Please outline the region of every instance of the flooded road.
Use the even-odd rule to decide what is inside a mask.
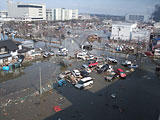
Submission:
[[[160,84],[159,79],[154,72],[156,64],[149,58],[144,57],[136,58],[136,56],[131,55],[127,58],[130,60],[137,63],[140,67],[134,72],[129,74],[125,80],[118,79],[108,84],[104,79],[104,75],[98,74],[95,72],[91,72],[91,77],[95,78],[94,84],[92,88],[85,91],[81,91],[77,89],[73,86],[69,84],[61,88],[55,87],[49,95],[39,96],[32,98],[28,97],[24,99],[24,96],[33,94],[34,92],[39,91],[39,85],[40,75],[39,68],[41,68],[42,74],[42,85],[49,82],[53,82],[54,86],[56,83],[58,73],[59,74],[65,70],[72,70],[78,68],[83,64],[87,64],[87,61],[78,61],[74,59],[70,60],[66,58],[53,56],[48,59],[42,59],[24,64],[23,64],[21,68],[17,69],[8,72],[0,71],[0,102],[5,101],[10,102],[12,98],[19,98],[20,101],[12,102],[15,104],[10,104],[0,112],[0,119],[7,120],[13,120],[11,119],[20,120],[22,119],[27,120],[55,120],[60,119],[65,120],[80,120],[84,119],[91,120],[96,120],[100,119],[104,120],[108,119],[119,120],[136,120],[140,118],[147,120],[156,120],[156,116],[159,115],[160,111],[159,103],[160,99],[159,88]],[[103,34],[103,31],[89,31],[73,30],[72,33],[79,33],[81,37],[77,38],[67,38],[62,41],[62,45],[68,49],[69,49],[69,56],[74,56],[74,52],[82,50],[78,47],[87,39],[87,36],[94,33],[99,34],[104,38],[102,42],[95,41],[92,46],[98,48],[102,48],[106,45],[103,43],[107,42],[107,35]],[[113,66],[115,69],[119,67],[125,70],[125,73],[128,69],[120,65],[125,59],[125,54],[117,53],[112,53],[107,50],[100,50],[94,49],[89,53],[98,56],[102,56],[103,53],[106,56],[112,56],[118,60],[118,64]],[[53,46],[52,50],[58,53],[58,49],[54,47],[59,47],[60,45],[51,44],[42,42],[35,42],[35,48],[43,48],[46,46]],[[61,112],[57,113],[53,111],[53,106],[60,105],[63,110]],[[60,65],[60,60],[65,60],[68,66],[66,69]],[[112,93],[116,94],[116,100],[111,97]],[[3,114],[7,112],[6,111],[10,114],[7,115]],[[64,102],[60,102],[63,98]],[[23,90],[23,93],[18,92]],[[138,114],[140,116],[135,116]],[[35,94],[32,96],[36,96]]]

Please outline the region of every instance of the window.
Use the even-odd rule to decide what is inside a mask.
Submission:
[[[42,6],[29,5],[19,5],[16,7],[21,8],[42,8]]]
[[[2,53],[6,51],[5,48],[1,48],[0,51],[1,53],[2,51]]]

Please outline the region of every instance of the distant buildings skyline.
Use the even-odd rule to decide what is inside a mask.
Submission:
[[[160,4],[159,0],[136,0],[132,1],[128,0],[86,0],[88,1],[84,0],[60,0],[62,1],[56,0],[53,1],[49,0],[28,0],[14,0],[12,1],[18,2],[31,3],[42,4],[42,3],[46,4],[46,8],[49,9],[58,8],[75,9],[79,9],[79,13],[83,13],[100,14],[117,15],[135,14],[150,14],[153,12],[155,4]],[[0,10],[7,10],[7,0],[0,0]]]

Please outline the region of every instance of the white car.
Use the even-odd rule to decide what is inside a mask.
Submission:
[[[107,59],[108,61],[113,63],[117,63],[117,60],[111,57],[108,57]]]
[[[87,55],[81,54],[83,53],[78,53],[77,56],[78,59],[86,60],[87,59]]]
[[[89,74],[90,73],[92,72],[90,68],[89,69],[88,65],[84,64],[82,65],[82,69],[86,70]]]
[[[81,75],[79,70],[73,70],[72,74],[73,74],[74,77],[80,77]]]
[[[122,63],[123,66],[127,66],[132,64],[132,62],[128,60],[126,60],[123,62]]]
[[[84,78],[79,81],[77,81],[79,82],[75,84],[75,87],[81,89],[82,89],[88,86],[93,85],[93,79],[90,77],[86,77]]]
[[[113,68],[110,64],[109,67],[107,71],[110,72],[114,71],[113,70]]]

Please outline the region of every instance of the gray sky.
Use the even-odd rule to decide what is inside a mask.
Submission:
[[[160,0],[12,0],[16,2],[33,3],[45,3],[47,8],[62,8],[79,9],[80,14],[81,13],[91,13],[106,14],[123,15],[127,14],[128,13],[147,14],[147,10],[149,12],[153,11],[155,3],[156,4],[160,4]],[[0,10],[4,10],[5,8],[7,11],[7,0],[0,0]]]

